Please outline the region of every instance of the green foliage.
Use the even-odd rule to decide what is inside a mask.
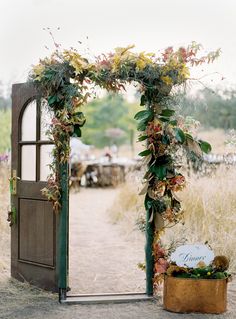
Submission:
[[[10,109],[8,109],[5,111],[0,109],[0,154],[5,152],[10,149],[11,141],[10,143],[11,125],[11,113]]]
[[[138,155],[142,157],[147,156],[153,153],[148,149],[146,150],[145,150],[139,153]]]
[[[228,272],[218,271],[214,269],[210,266],[206,266],[208,267],[198,268],[186,268],[186,272],[179,272],[177,271],[172,274],[174,277],[183,278],[202,279],[226,279],[230,277],[230,275]]]
[[[207,153],[211,152],[211,148],[212,149],[210,144],[208,142],[201,140],[199,140],[199,144],[202,151],[207,154]]]
[[[86,105],[83,110],[86,118],[86,123],[83,130],[82,141],[87,144],[91,144],[97,146],[95,147],[101,148],[105,146],[114,144],[119,145],[130,142],[130,138],[131,132],[136,130],[136,123],[133,118],[139,107],[137,104],[133,104],[126,102],[121,95],[113,94],[109,94],[101,99],[94,100]],[[120,135],[118,130],[117,136],[109,136],[108,129],[120,129]],[[146,127],[145,124],[144,131]]]
[[[163,165],[159,164],[158,166],[151,166],[150,168],[150,172],[154,173],[156,177],[160,180],[164,180],[162,179],[166,178],[167,172],[167,167],[164,163]]]
[[[177,141],[181,143],[184,143],[185,142],[186,138],[185,134],[182,129],[178,128],[176,128],[174,130],[175,132],[175,136]]]
[[[228,129],[236,128],[236,90],[226,91],[213,93],[207,89],[205,89],[198,92],[196,96],[188,97],[190,96],[184,96],[181,100],[181,114],[185,116],[191,116],[199,121],[203,126],[208,127]]]
[[[152,120],[154,115],[152,110],[142,110],[135,114],[134,118],[135,120],[139,120],[143,121],[148,122]]]

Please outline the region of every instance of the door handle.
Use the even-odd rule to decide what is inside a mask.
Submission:
[[[17,193],[17,181],[21,179],[18,177],[17,176],[17,172],[18,171],[14,170],[12,172],[12,176],[13,177],[9,178],[10,184],[10,192],[12,195],[16,195]]]

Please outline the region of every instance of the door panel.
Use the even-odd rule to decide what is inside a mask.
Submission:
[[[45,264],[43,265],[54,267],[54,238],[53,234],[54,220],[54,214],[51,213],[51,205],[49,202],[36,200],[24,199],[20,199],[19,206],[20,215],[19,226],[19,260],[29,261],[33,263]]]
[[[53,212],[52,203],[48,202],[45,197],[41,195],[41,189],[46,186],[46,182],[40,181],[40,176],[45,176],[44,166],[46,162],[40,154],[40,148],[52,148],[52,143],[47,140],[41,140],[41,99],[32,85],[25,84],[14,84],[12,90],[12,171],[16,169],[17,175],[20,178],[17,185],[17,194],[12,196],[12,203],[16,209],[17,215],[16,222],[11,229],[11,273],[14,278],[23,281],[25,280],[37,286],[45,289],[54,291],[58,290],[58,285],[57,266],[56,262],[58,218]],[[42,158],[43,163],[40,162]]]

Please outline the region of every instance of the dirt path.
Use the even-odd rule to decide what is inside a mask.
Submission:
[[[122,291],[144,289],[144,274],[136,268],[136,264],[143,258],[143,248],[140,244],[143,239],[139,237],[139,233],[133,232],[129,236],[125,236],[121,228],[117,225],[111,225],[106,210],[112,202],[116,192],[106,189],[103,194],[91,190],[91,192],[84,192],[72,195],[72,209],[75,215],[71,227],[71,232],[75,234],[71,239],[71,277],[73,293],[78,289],[82,292],[117,291]],[[67,319],[160,319],[236,319],[236,282],[230,283],[228,297],[228,312],[222,315],[180,314],[170,313],[163,310],[161,299],[145,302],[125,304],[75,305],[71,306],[58,304],[57,296],[36,289],[26,284],[22,284],[5,278],[0,280],[0,319],[56,319],[60,318]],[[83,207],[83,213],[80,217],[79,207]]]
[[[145,236],[135,229],[135,224],[128,234],[118,225],[111,223],[111,218],[109,209],[112,205],[119,189],[83,189],[78,193],[70,194],[70,257],[69,280],[72,294],[77,292],[84,293],[123,292],[145,292],[145,273],[138,268],[137,264],[144,261],[144,254]]]

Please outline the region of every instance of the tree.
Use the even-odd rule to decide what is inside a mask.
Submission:
[[[95,147],[101,148],[105,146],[109,146],[115,143],[117,145],[128,143],[131,141],[132,132],[136,129],[136,122],[133,118],[139,107],[138,104],[133,103],[129,103],[124,99],[122,95],[112,94],[107,94],[104,98],[95,100],[85,106],[84,111],[87,120],[83,132],[82,141],[87,144],[91,144],[97,146]]]
[[[186,116],[190,115],[201,122],[201,124],[207,128],[209,127],[218,128],[229,129],[236,128],[236,90],[226,90],[220,93],[213,93],[207,89],[205,89],[200,91],[193,97],[186,96],[182,97],[180,104],[181,104],[181,114]]]

